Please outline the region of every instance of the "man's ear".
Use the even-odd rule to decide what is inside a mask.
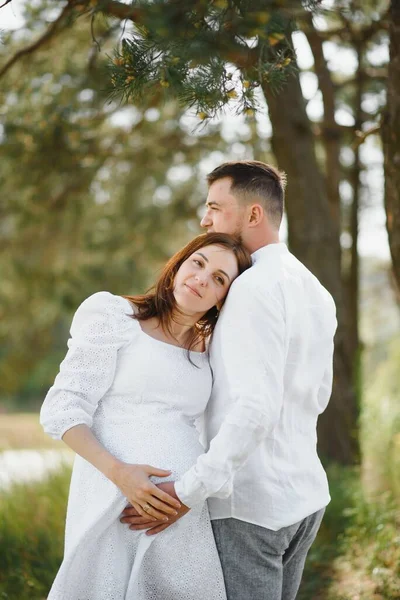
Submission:
[[[264,215],[264,211],[262,206],[259,204],[255,204],[250,207],[249,219],[248,223],[250,227],[254,227],[258,225],[263,219]]]

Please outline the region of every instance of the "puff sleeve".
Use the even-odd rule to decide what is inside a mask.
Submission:
[[[72,322],[67,354],[60,366],[60,370],[43,403],[40,414],[40,420],[45,432],[55,439],[61,439],[67,430],[79,424],[86,424],[91,428],[95,411],[100,400],[111,386],[116,368],[118,350],[132,339],[138,324],[131,316],[133,311],[128,301],[120,296],[115,296],[107,292],[99,292],[86,299],[77,309]]]

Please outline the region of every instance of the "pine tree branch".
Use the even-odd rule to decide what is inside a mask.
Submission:
[[[121,3],[115,0],[98,0],[97,4],[94,5],[94,8],[107,15],[123,20],[129,20],[140,23],[142,19],[143,10],[139,7]],[[93,7],[93,2],[90,0],[82,0],[79,4]]]
[[[59,16],[37,40],[29,45],[16,52],[0,69],[0,78],[4,76],[14,64],[23,58],[30,55],[40,48],[48,44],[69,22],[68,18],[74,9],[72,3],[66,5]]]
[[[15,53],[0,69],[0,78],[6,74],[14,64],[23,58],[32,54],[40,48],[46,45],[62,31],[68,23],[68,17],[75,9],[81,13],[90,10],[92,13],[99,12],[107,16],[116,18],[122,21],[127,19],[139,24],[143,21],[144,8],[121,3],[116,0],[99,0],[96,5],[92,0],[68,0],[60,15],[36,41]],[[258,48],[248,48],[250,47],[238,43],[234,43],[231,38],[228,45],[225,39],[215,39],[213,46],[213,51],[218,54],[225,60],[235,65],[239,68],[250,68],[256,64],[259,56]]]
[[[259,56],[258,48],[250,48],[244,44],[232,43],[233,36],[229,36],[229,43],[224,39],[215,38],[212,50],[222,58],[222,59],[235,65],[239,68],[250,68],[256,64]],[[116,0],[99,0],[94,9],[97,10],[108,16],[117,18],[121,20],[130,20],[140,25],[143,21],[144,12],[142,8],[121,3]],[[93,6],[92,0],[80,0],[79,5]]]
[[[315,123],[312,123],[312,127],[313,135],[318,138],[322,138],[324,136],[331,135],[336,138],[342,138],[342,136],[346,136],[351,135],[353,138],[355,131],[355,125],[343,125],[336,123],[333,126],[323,121]]]
[[[381,124],[377,124],[365,131],[362,131],[358,130],[355,132],[356,138],[352,146],[353,150],[354,149],[358,148],[361,144],[363,144],[368,136],[375,134],[379,132],[381,128]]]

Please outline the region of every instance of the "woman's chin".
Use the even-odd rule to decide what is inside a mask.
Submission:
[[[203,315],[207,312],[207,308],[200,307],[195,301],[193,302],[187,299],[183,300],[179,298],[176,298],[176,304],[178,311],[187,316],[192,317],[199,317]]]

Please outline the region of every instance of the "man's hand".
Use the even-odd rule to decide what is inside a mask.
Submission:
[[[168,515],[168,522],[150,520],[149,518],[141,516],[133,507],[126,507],[123,512],[120,521],[129,524],[129,528],[132,530],[148,530],[145,535],[153,535],[161,532],[187,513],[190,509],[181,503],[181,508],[177,510],[178,514],[176,516]],[[174,482],[169,482],[156,485],[162,490],[180,502],[180,501],[175,492]]]

